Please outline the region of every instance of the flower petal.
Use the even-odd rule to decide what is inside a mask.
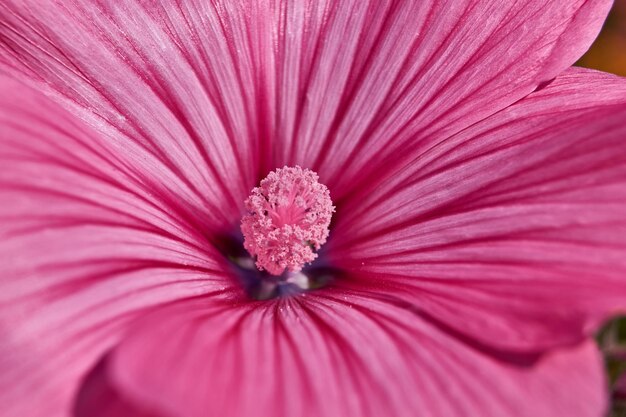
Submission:
[[[226,196],[209,202],[236,215],[250,188],[269,171],[279,166],[300,164],[318,171],[325,183],[333,183],[336,198],[354,192],[357,185],[367,186],[372,179],[362,171],[368,165],[371,176],[388,177],[387,159],[409,157],[407,150],[420,151],[516,101],[575,62],[594,40],[610,7],[611,0],[584,0],[560,1],[526,0],[504,3],[499,0],[425,1],[321,0],[266,2],[252,1],[190,1],[164,3],[127,1],[107,2],[72,1],[70,5],[11,0],[0,5],[0,43],[5,51],[4,70],[25,73],[52,86],[58,97],[90,123],[120,141],[135,141],[169,163],[168,175],[185,177],[197,201],[205,193]]]
[[[152,178],[177,185],[179,197],[201,213],[210,207],[215,215],[226,216],[227,225],[239,222],[243,201],[256,181],[259,160],[263,153],[259,148],[263,122],[251,106],[263,109],[261,87],[255,87],[255,45],[240,45],[234,35],[247,28],[228,21],[231,13],[233,19],[242,19],[243,9],[235,3],[221,6],[202,1],[188,2],[179,6],[171,2],[103,1],[40,2],[11,0],[0,5],[0,44],[3,51],[0,58],[5,71],[22,80],[32,82],[88,123],[117,147],[137,158],[144,158]]]
[[[84,126],[56,104],[34,91],[4,78],[0,78],[0,239],[0,402],[6,415],[30,417],[60,415],[66,412],[79,379],[117,339],[129,321],[156,305],[195,295],[220,292],[226,283],[223,262],[200,229],[194,229],[174,206],[159,201],[168,189],[140,181],[143,160],[127,160],[128,155],[111,149],[109,142]]]
[[[427,311],[439,320],[481,342],[508,349],[539,349],[556,344],[575,343],[595,329],[607,315],[626,310],[626,124],[626,79],[586,70],[571,70],[545,88],[418,156],[409,167],[373,190],[368,197],[341,208],[326,251],[331,261],[359,276],[352,285],[380,289]]]
[[[319,173],[323,182],[332,185],[333,198],[341,200],[360,191],[366,194],[373,183],[392,175],[397,167],[442,140],[517,101],[573,64],[591,44],[598,33],[611,5],[611,1],[558,1],[528,0],[509,2],[487,0],[423,1],[407,0],[393,1],[363,0],[315,2],[284,2],[284,28],[277,42],[278,94],[278,136],[284,144],[282,162],[310,167]]]
[[[108,360],[105,358],[99,362],[89,374],[82,385],[75,404],[72,415],[74,417],[161,417],[154,413],[138,409],[128,401],[120,396],[118,392],[113,388],[108,379]]]
[[[357,293],[313,293],[303,297],[255,304],[208,304],[202,300],[169,307],[149,318],[112,354],[111,379],[118,389],[137,404],[157,410],[168,416],[183,415],[189,417],[224,416],[241,417],[325,416],[332,417],[355,415],[367,417],[384,415],[437,417],[441,416],[528,417],[544,416],[597,417],[604,411],[607,396],[601,360],[595,346],[589,343],[525,360],[507,360],[490,357],[440,329],[416,313],[386,302],[365,298]]]

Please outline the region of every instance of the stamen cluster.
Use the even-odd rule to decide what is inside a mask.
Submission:
[[[241,227],[244,237],[244,246],[249,253],[256,258],[257,267],[273,275],[281,275],[286,269],[297,273],[306,264],[317,258],[316,251],[326,242],[329,232],[329,226],[334,209],[328,188],[318,182],[319,177],[315,172],[297,166],[280,168],[272,172],[261,182],[259,187],[254,188],[245,203],[248,212],[242,219]]]

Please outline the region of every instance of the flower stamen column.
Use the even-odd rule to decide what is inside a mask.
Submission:
[[[318,175],[312,171],[297,166],[277,169],[262,180],[259,187],[254,188],[245,203],[248,212],[242,219],[241,227],[244,237],[244,247],[256,260],[256,265],[259,270],[264,270],[273,275],[279,276],[286,270],[293,272],[300,272],[304,266],[317,258],[316,252],[326,242],[329,232],[329,226],[334,209],[328,188],[324,185],[318,182]]]

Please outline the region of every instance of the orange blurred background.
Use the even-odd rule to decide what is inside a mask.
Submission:
[[[612,10],[607,20],[601,33],[589,51],[578,61],[576,65],[600,70],[626,76],[626,0],[616,0]]]

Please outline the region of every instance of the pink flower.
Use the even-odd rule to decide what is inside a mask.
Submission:
[[[626,308],[626,79],[589,70],[567,69],[591,45],[610,7],[611,1],[391,0],[182,1],[59,1],[9,0],[0,3],[0,404],[6,417],[205,417],[358,416],[485,417],[602,416],[609,396],[600,356],[589,337],[604,319]],[[268,174],[284,167],[308,169],[319,176],[319,183],[276,180],[272,197],[287,189],[316,190],[311,198],[295,192],[265,214],[262,201],[247,198]],[[263,218],[248,246],[258,259],[245,253],[239,226],[249,210]],[[317,218],[326,216],[334,205],[328,238]],[[280,278],[255,269],[254,261],[274,273],[286,270]],[[333,202],[323,199],[326,186]]]

